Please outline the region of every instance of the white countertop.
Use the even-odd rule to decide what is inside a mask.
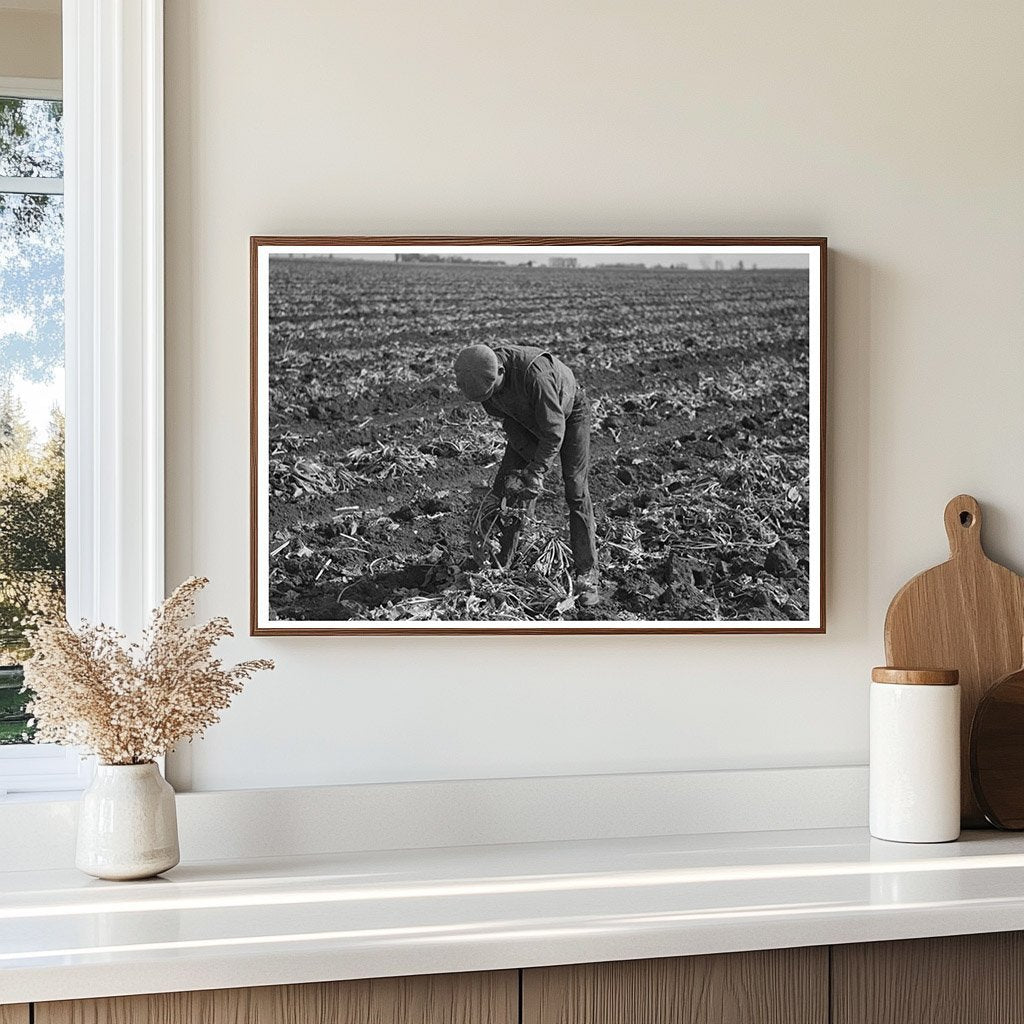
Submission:
[[[0,1004],[66,998],[504,968],[1024,929],[1024,835],[990,832],[966,833],[958,843],[924,846],[872,841],[863,829],[838,829],[542,843],[182,864],[158,880],[109,884],[66,870],[0,872]]]

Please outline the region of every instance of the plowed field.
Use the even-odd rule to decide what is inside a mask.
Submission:
[[[276,256],[270,260],[270,584],[272,615],[287,620],[544,620],[590,618],[617,620],[803,620],[808,616],[808,273],[796,270],[696,271],[365,262]],[[595,503],[602,578],[602,603],[590,612],[576,608],[566,545],[567,523],[556,462],[518,561],[508,569],[478,568],[469,557],[470,524],[504,448],[500,426],[456,392],[450,365],[465,344],[530,344],[552,351],[571,367],[594,405],[591,488]]]

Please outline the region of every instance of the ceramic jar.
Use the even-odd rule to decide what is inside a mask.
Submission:
[[[875,668],[872,673],[870,704],[870,833],[874,838],[909,843],[930,843],[956,840],[960,832],[960,745],[961,737],[959,676],[956,670]]]
[[[164,779],[154,762],[138,765],[97,765],[93,781],[81,797],[76,857],[76,866],[82,871],[101,879],[126,880],[152,877],[175,866],[180,860],[174,790]]]

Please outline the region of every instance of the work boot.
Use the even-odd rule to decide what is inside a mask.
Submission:
[[[591,608],[597,605],[601,600],[599,570],[595,567],[586,572],[576,574],[574,583],[576,592],[578,596],[578,606],[585,608]]]

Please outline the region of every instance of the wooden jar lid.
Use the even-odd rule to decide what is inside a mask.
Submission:
[[[923,668],[917,669],[905,669],[889,667],[874,667],[871,676],[873,682],[887,684],[918,685],[957,685],[959,681],[959,671],[954,669]]]

